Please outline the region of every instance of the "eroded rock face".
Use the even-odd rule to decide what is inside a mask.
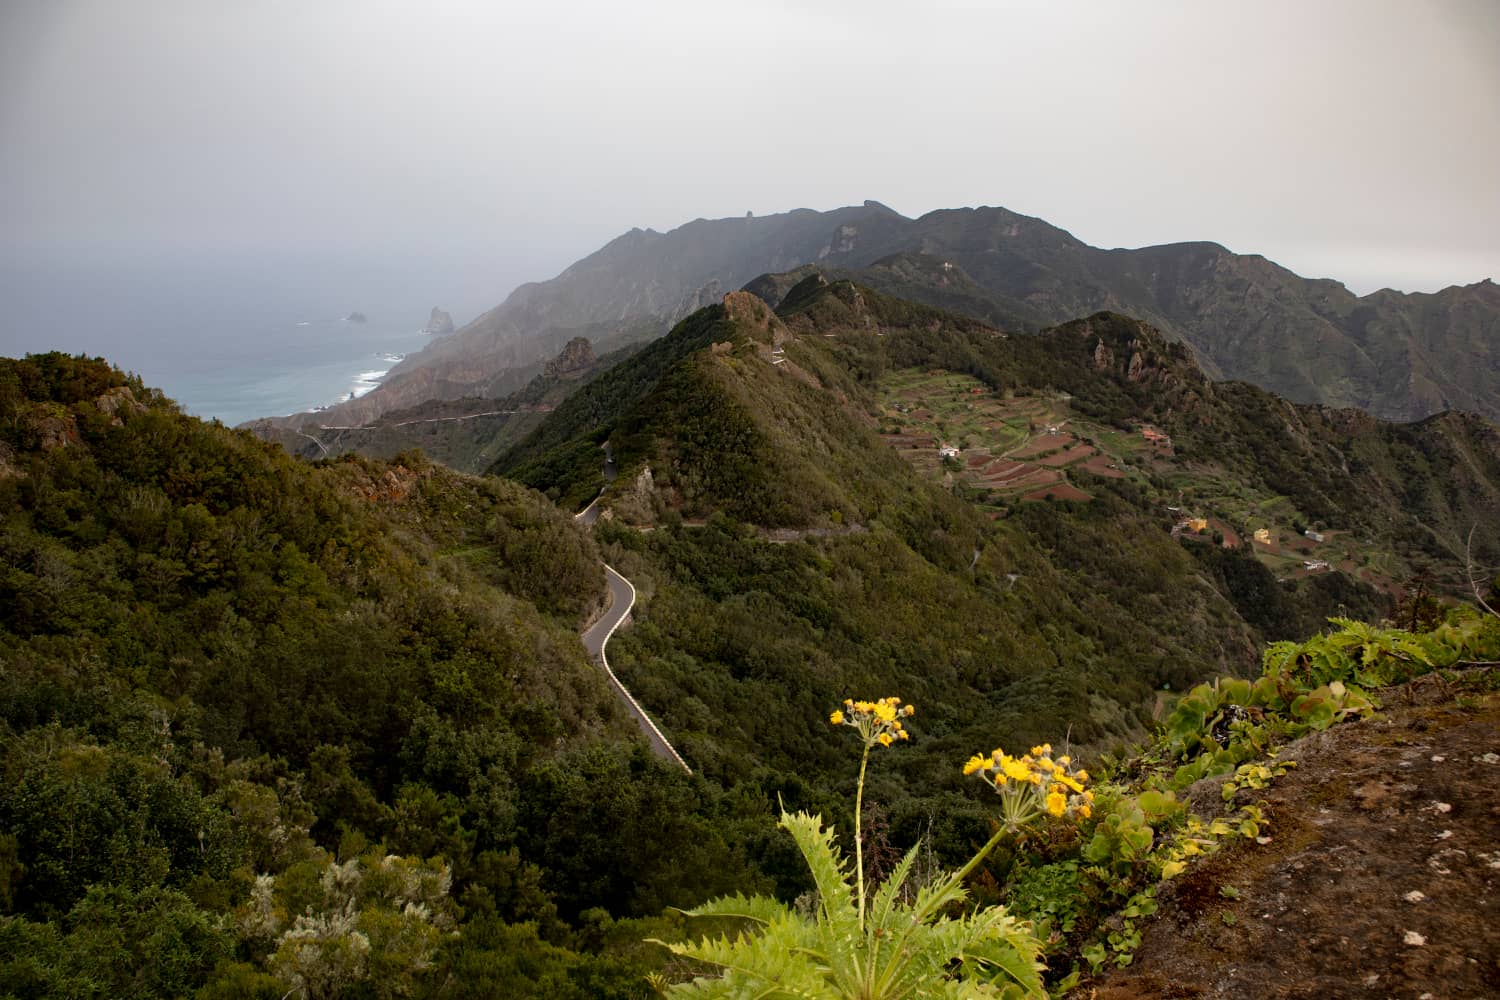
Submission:
[[[119,386],[101,395],[95,401],[95,405],[100,412],[112,417],[111,424],[115,426],[122,426],[124,417],[145,412],[147,407],[136,399],[128,386]]]
[[[1093,355],[1095,367],[1100,370],[1104,370],[1112,368],[1114,364],[1114,358],[1113,353],[1101,338],[1098,342]]]
[[[420,481],[431,476],[431,470],[417,471],[397,464],[375,474],[352,479],[347,486],[349,492],[368,502],[398,504],[405,502]]]
[[[453,333],[455,328],[451,315],[435,306],[431,310],[429,320],[422,332],[429,335],[444,335]]]
[[[81,439],[75,418],[71,413],[40,412],[31,417],[31,429],[37,436],[39,448],[45,452],[79,443]]]
[[[545,366],[546,375],[566,378],[576,375],[596,364],[597,359],[589,338],[577,337],[568,342],[560,353]]]

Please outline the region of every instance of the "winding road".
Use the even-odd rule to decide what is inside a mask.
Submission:
[[[599,515],[598,505],[602,496],[603,489],[585,509],[575,516],[576,520],[587,526],[591,526],[596,523]],[[602,447],[605,454],[605,460],[603,474],[606,486],[616,478],[617,472],[609,443],[605,443]]]
[[[690,768],[610,668],[605,651],[608,641],[633,608],[636,592],[631,582],[608,564],[604,565],[610,600],[606,613],[582,634],[581,639],[590,656],[603,668],[613,689],[642,730],[653,752],[662,759],[680,766],[688,773],[693,773]],[[586,526],[597,522],[599,497],[574,518]],[[605,445],[605,482],[614,479],[615,469],[609,447]]]

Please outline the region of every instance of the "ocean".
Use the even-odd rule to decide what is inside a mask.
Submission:
[[[436,300],[431,287],[442,284],[375,266],[264,255],[222,255],[193,259],[144,256],[79,257],[48,261],[36,255],[0,261],[0,356],[59,350],[102,357],[160,389],[193,415],[234,425],[257,417],[285,415],[328,405],[369,392],[401,357],[419,350],[432,338],[420,332],[434,304],[450,310],[460,324],[466,319],[453,303]],[[345,318],[356,311],[368,317],[362,324]]]

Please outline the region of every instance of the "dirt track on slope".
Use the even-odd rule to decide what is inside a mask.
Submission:
[[[1140,998],[1402,998],[1500,997],[1500,694],[1457,694],[1429,677],[1412,688],[1382,693],[1384,716],[1344,726],[1295,742],[1281,754],[1299,766],[1260,794],[1268,805],[1270,845],[1240,841],[1161,888],[1159,914],[1146,930],[1134,963],[1072,993],[1091,1000],[1136,1000]]]

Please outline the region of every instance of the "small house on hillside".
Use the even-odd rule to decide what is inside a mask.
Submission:
[[[1324,535],[1311,529],[1306,529],[1303,533],[1306,538],[1316,543],[1322,543],[1324,540]]]
[[[1254,541],[1266,545],[1270,545],[1272,541],[1269,528],[1259,528],[1254,531],[1253,535]]]
[[[939,450],[939,454],[941,458],[957,458],[961,452],[959,448],[949,445],[944,445]]]

